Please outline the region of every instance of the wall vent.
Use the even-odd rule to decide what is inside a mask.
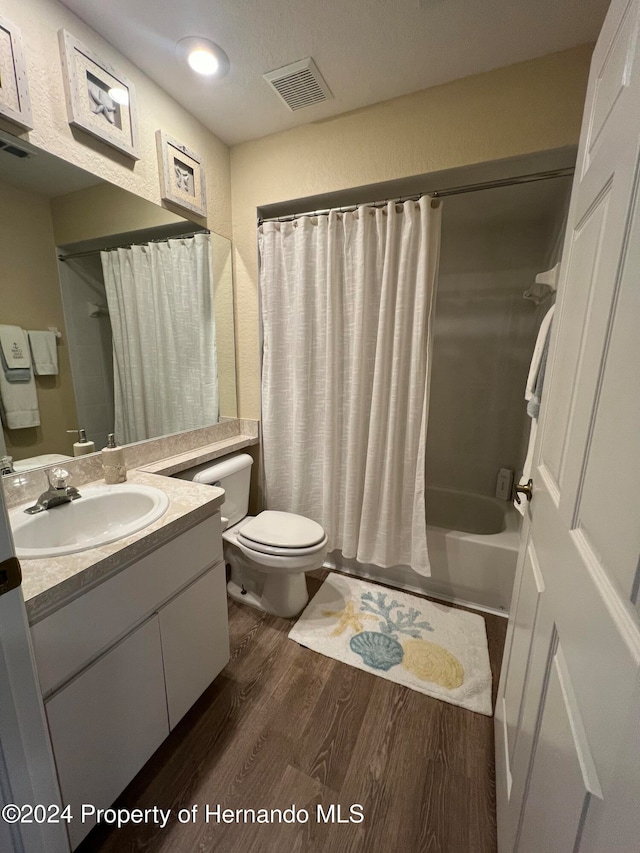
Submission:
[[[263,77],[285,104],[293,111],[298,110],[331,99],[333,96],[313,60],[309,57],[267,73]]]
[[[33,157],[32,153],[0,138],[0,150],[6,153],[19,158],[24,158]]]

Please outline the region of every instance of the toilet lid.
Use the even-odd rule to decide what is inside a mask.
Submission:
[[[325,533],[321,525],[312,520],[302,516],[291,513],[275,511],[264,511],[246,523],[239,531],[239,538],[262,545],[286,549],[308,548],[318,544],[324,540]]]

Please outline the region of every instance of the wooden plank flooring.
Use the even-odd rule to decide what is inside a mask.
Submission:
[[[145,851],[156,853],[271,853],[355,853],[496,853],[493,748],[493,719],[439,701],[298,646],[286,636],[293,623],[229,601],[232,660],[116,802],[116,807],[131,809],[159,807],[172,810],[172,817],[165,830],[153,825],[129,825],[122,830],[98,825],[78,849],[82,853],[121,853]],[[204,821],[204,805],[234,809],[295,807],[309,811],[308,824],[226,824]],[[507,620],[486,616],[495,698]],[[343,819],[356,802],[364,807],[363,823],[317,823],[316,805],[341,804]],[[196,804],[200,807],[196,822],[178,823],[176,814]],[[313,595],[327,572],[320,571],[307,578]]]

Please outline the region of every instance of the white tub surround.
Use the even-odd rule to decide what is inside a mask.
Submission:
[[[519,546],[519,518],[510,503],[485,496],[435,488],[427,490],[427,541],[432,573],[430,578],[421,577],[408,566],[399,566],[388,569],[347,560],[338,552],[332,552],[325,564],[329,567],[395,587],[503,615],[508,615]]]

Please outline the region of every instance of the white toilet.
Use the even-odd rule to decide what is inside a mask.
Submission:
[[[290,617],[298,614],[308,602],[305,572],[319,568],[323,565],[327,552],[327,537],[321,525],[308,518],[288,512],[264,511],[255,517],[247,516],[252,458],[246,454],[236,454],[211,463],[207,463],[176,475],[181,478],[224,488],[226,494],[221,508],[223,528],[224,558],[231,568],[231,576],[227,586],[228,593],[233,599],[278,616]]]

